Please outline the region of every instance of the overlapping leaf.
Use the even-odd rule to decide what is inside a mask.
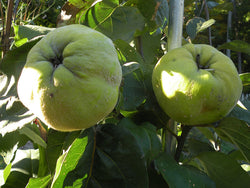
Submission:
[[[120,2],[101,1],[89,9],[85,14],[81,16],[81,23],[89,26],[103,33],[109,37],[113,40],[121,39],[127,41],[131,41],[137,29],[138,30],[142,30],[144,25],[144,21],[143,17],[140,13],[137,8],[129,6],[120,6],[119,3]]]
[[[231,142],[232,143],[240,150],[245,159],[249,164],[250,160],[250,138],[249,125],[245,122],[232,117],[227,117],[229,118],[226,118],[220,123],[218,127],[214,129],[216,132],[221,138]]]
[[[236,40],[229,42],[223,44],[218,47],[219,51],[221,49],[228,49],[238,52],[242,52],[248,54],[250,54],[250,44],[244,41]]]
[[[45,156],[46,154],[47,165],[50,172],[53,173],[56,166],[57,159],[58,159],[61,154],[62,156],[63,151],[67,150],[74,140],[76,138],[79,136],[80,132],[78,131],[67,133],[69,132],[61,132],[51,129],[48,131],[47,140],[47,144],[46,151]]]
[[[0,93],[1,97],[0,98],[0,127],[1,129],[0,134],[4,135],[5,134],[16,130],[20,128],[26,124],[32,121],[34,118],[33,114],[28,111],[21,103],[18,98],[16,88],[18,79],[22,69],[25,63],[28,52],[32,47],[36,44],[37,40],[24,44],[20,47],[10,51],[6,54],[1,63],[0,72],[1,72],[0,79],[0,89],[1,87]]]
[[[150,31],[155,33],[158,34],[162,32],[162,31],[166,26],[168,22],[169,13],[169,9],[167,1],[163,0],[148,0],[146,4],[144,0],[140,0],[138,1],[137,2],[137,6],[140,11],[144,17],[147,23],[147,25]]]
[[[213,181],[204,173],[195,168],[187,166],[182,166],[178,165],[174,159],[172,157],[165,153],[163,153],[157,158],[155,162],[157,168],[164,178],[165,180],[168,184],[170,188],[197,187],[215,187],[215,185]]]
[[[84,132],[76,139],[74,141],[68,150],[62,155],[58,158],[56,166],[55,175],[52,183],[52,187],[56,187],[73,186],[73,184],[77,179],[78,178],[77,173],[79,170],[76,165],[82,164],[81,168],[82,174],[79,173],[80,178],[83,178],[82,181],[87,179],[90,169],[92,159],[92,155],[94,148],[94,134],[92,129],[89,129]],[[72,175],[68,172],[70,172],[74,170],[76,174]],[[84,163],[80,163],[83,162],[84,160]]]
[[[191,39],[194,39],[198,33],[206,29],[215,23],[215,20],[213,19],[207,20],[207,21],[204,19],[200,17],[196,17],[192,19],[187,22],[186,29],[187,34],[189,35]]]
[[[55,28],[50,28],[41,26],[33,25],[13,25],[15,35],[14,40],[15,38],[15,45],[18,47],[31,40],[35,38],[41,37],[54,29]]]
[[[237,118],[246,122],[249,124],[250,124],[250,100],[248,99],[244,100],[240,103],[242,103],[244,107],[236,106],[234,108],[230,113],[229,116]]]
[[[11,187],[17,187],[15,186],[21,187],[25,187],[29,180],[29,178],[34,177],[37,175],[38,169],[39,154],[39,150],[29,149],[31,150],[17,150],[17,152],[15,158],[11,164],[11,172],[9,173],[5,183],[2,187],[4,188]]]
[[[121,107],[122,110],[129,111],[133,111],[137,109],[145,100],[146,93],[145,92],[145,87],[143,77],[142,68],[141,66],[143,62],[143,60],[133,47],[131,47],[127,42],[120,40],[115,41],[115,43],[117,49],[120,61],[123,63],[123,78],[122,89],[123,99]]]
[[[229,187],[227,188],[242,187],[248,187],[250,184],[250,180],[249,176],[240,166],[237,162],[237,161],[233,159],[225,154],[218,152],[204,152],[197,156],[197,157],[203,166],[206,172],[212,180],[213,179],[216,184],[216,188],[222,188]]]
[[[92,128],[85,131],[77,138],[66,152],[61,156],[57,162],[56,173],[53,182],[52,187],[69,186],[67,187],[83,186],[98,187],[97,185],[104,187],[147,187],[148,183],[148,179],[146,167],[146,161],[142,158],[143,154],[136,140],[132,134],[125,129],[111,124],[105,124],[105,125],[98,127],[96,133]]]
[[[27,183],[26,188],[32,188],[36,187],[43,188],[47,188],[51,180],[51,176],[50,174],[48,175],[43,177],[37,178],[30,178],[28,184]]]
[[[129,119],[125,118],[117,125],[125,128],[128,129],[135,138],[137,141],[137,142],[142,150],[143,154],[143,159],[144,157],[147,162],[150,162],[158,155],[161,150],[161,144],[159,139],[156,133],[156,129],[155,126],[154,126],[149,123],[143,123],[143,124],[139,126],[137,125]]]

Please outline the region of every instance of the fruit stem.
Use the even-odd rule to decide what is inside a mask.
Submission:
[[[177,162],[179,162],[179,160],[181,155],[182,149],[183,151],[184,144],[188,135],[188,134],[192,128],[192,126],[188,126],[184,125],[182,127],[182,133],[180,137],[179,136],[177,140],[178,142],[178,146],[177,144],[176,152],[174,157]]]

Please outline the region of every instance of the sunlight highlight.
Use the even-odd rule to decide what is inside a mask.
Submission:
[[[161,82],[164,94],[169,98],[170,98],[174,97],[176,93],[175,91],[179,89],[177,88],[181,88],[180,85],[175,83],[184,83],[184,78],[180,73],[174,72],[171,71],[170,73],[165,71],[162,71],[161,76]],[[186,88],[184,87],[183,87],[182,88]],[[183,92],[184,94],[184,91]]]

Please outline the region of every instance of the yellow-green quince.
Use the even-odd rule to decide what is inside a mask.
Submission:
[[[152,81],[154,92],[158,102],[167,115],[176,121],[186,125],[206,125],[218,121],[224,117],[233,109],[240,97],[242,92],[242,83],[235,66],[231,59],[210,45],[200,44],[188,44],[178,48],[171,50],[160,59],[153,70]]]
[[[117,103],[122,75],[122,72],[115,47],[110,39],[101,33],[90,28],[79,24],[73,24],[58,28],[50,32],[33,47],[28,54],[26,63],[19,79],[17,89],[19,97],[22,103],[36,115],[40,119],[51,128],[61,131],[70,131],[81,130],[93,126],[111,113]]]

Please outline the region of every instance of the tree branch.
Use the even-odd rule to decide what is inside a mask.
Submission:
[[[7,13],[6,19],[5,23],[6,21],[6,26],[4,30],[3,37],[3,52],[2,57],[4,56],[9,49],[10,45],[10,41],[9,39],[11,32],[12,15],[13,11],[14,2],[13,0],[9,0],[8,2]]]
[[[169,21],[168,40],[168,51],[175,48],[181,47],[182,43],[182,37],[183,23],[184,5],[184,0],[170,0],[169,5]]]
[[[183,151],[184,144],[188,135],[188,134],[192,128],[192,126],[187,126],[183,125],[182,129],[182,133],[178,140],[178,143],[175,155],[175,159],[178,163],[181,155],[182,149]]]

